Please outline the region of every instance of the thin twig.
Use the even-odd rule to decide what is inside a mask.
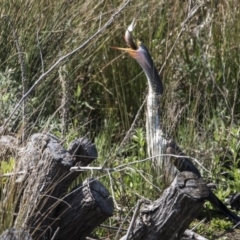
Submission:
[[[51,240],[55,240],[54,239],[60,228],[58,227],[54,233],[51,239]]]
[[[89,170],[93,171],[91,170],[106,171],[116,171],[116,168],[111,168],[95,167],[86,166],[88,167],[76,166],[75,167],[71,167],[70,170],[71,171],[80,171]]]
[[[186,239],[190,239],[203,240],[208,240],[208,239],[192,231],[193,230],[186,229],[184,233],[184,236],[185,234],[188,238]],[[182,238],[185,239],[187,238]]]
[[[143,200],[138,200],[137,204],[135,208],[135,210],[130,223],[128,230],[126,234],[125,239],[128,240],[132,227],[135,222],[137,215],[137,213],[140,207],[143,202]]]
[[[133,209],[134,211],[134,206],[127,214],[120,225],[115,237],[114,240],[117,240],[118,238],[118,234],[119,236],[120,231],[122,228],[125,222],[132,211]]]
[[[118,205],[115,199],[114,194],[113,186],[112,181],[111,175],[109,171],[107,171],[109,177],[111,192],[112,190],[112,198],[114,203],[117,210],[121,210],[121,209]]]
[[[143,162],[151,160],[157,157],[162,157],[166,156],[169,157],[182,158],[186,158],[190,159],[194,161],[202,168],[207,172],[209,173],[210,171],[205,168],[198,160],[192,157],[188,156],[179,155],[171,154],[162,154],[154,156],[139,160],[133,161],[132,162],[120,165],[114,168],[95,167],[91,167],[89,166],[85,167],[79,166],[72,167],[71,166],[70,171],[79,171],[90,170],[103,171],[112,172],[119,171],[123,168],[128,167],[128,166]]]
[[[191,229],[193,231],[200,225],[206,221],[206,218],[203,219]]]

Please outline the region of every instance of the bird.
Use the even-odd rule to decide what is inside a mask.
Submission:
[[[132,22],[128,27],[125,33],[124,38],[128,48],[112,47],[112,48],[126,52],[133,58],[136,60],[146,75],[148,86],[146,120],[146,127],[147,147],[148,155],[152,158],[154,163],[159,171],[164,177],[165,184],[169,184],[174,179],[178,172],[189,171],[195,173],[201,179],[201,174],[197,167],[192,162],[181,150],[173,140],[166,138],[162,128],[160,116],[160,100],[164,90],[162,79],[159,75],[151,56],[146,46],[140,41],[135,42],[132,32],[136,25],[136,18],[134,18]],[[214,194],[209,187],[209,196],[205,199],[209,201],[226,216],[236,223],[240,222],[240,217],[230,211],[222,201]],[[162,155],[174,155],[177,157],[165,156]]]
[[[135,59],[143,70],[147,78],[148,88],[146,110],[146,135],[147,149],[148,155],[152,160],[156,175],[161,177],[163,185],[169,185],[175,177],[177,173],[177,171],[174,165],[170,164],[168,156],[164,156],[166,143],[166,139],[163,132],[161,124],[160,113],[160,102],[164,89],[162,80],[158,73],[151,56],[146,46],[140,41],[135,42],[132,32],[136,24],[136,18],[134,18],[132,22],[128,27],[125,33],[124,38],[129,48],[111,47],[115,49],[121,50],[128,53],[131,57]]]

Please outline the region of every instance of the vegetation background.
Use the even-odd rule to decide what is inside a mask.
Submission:
[[[19,101],[40,77],[44,74],[62,57],[88,41],[86,45],[57,65],[33,90],[7,124],[7,133],[16,136],[24,142],[31,134],[38,132],[51,132],[68,143],[76,137],[87,136],[96,143],[99,154],[95,166],[115,167],[125,163],[129,164],[125,171],[108,174],[93,172],[92,175],[100,177],[113,196],[116,204],[116,215],[105,224],[113,228],[99,228],[96,234],[112,239],[116,234],[114,227],[118,228],[120,223],[128,225],[127,221],[123,221],[124,217],[132,215],[131,210],[140,198],[156,199],[162,189],[162,185],[152,186],[151,163],[146,160],[144,107],[141,107],[146,95],[146,77],[136,62],[128,56],[110,48],[110,46],[125,46],[123,36],[126,29],[136,14],[138,22],[134,35],[142,40],[149,49],[164,82],[165,90],[161,103],[162,116],[165,132],[173,137],[188,155],[199,160],[208,170],[200,169],[206,178],[218,184],[217,194],[222,200],[231,193],[240,191],[240,171],[239,167],[240,153],[240,100],[239,96],[240,72],[240,2],[236,0],[136,0],[132,1],[106,0],[93,1],[89,0],[15,0],[0,0],[1,5],[0,12],[0,125],[4,124]],[[205,219],[205,223],[199,224],[196,230],[209,238],[233,225],[222,218],[214,219],[208,205],[208,211],[199,220]],[[125,2],[129,2],[114,21],[94,38],[87,41],[108,22],[114,12]],[[1,165],[1,173],[8,172],[13,162],[6,158]],[[9,227],[8,221],[1,219],[0,232]],[[2,186],[5,181],[2,177]]]

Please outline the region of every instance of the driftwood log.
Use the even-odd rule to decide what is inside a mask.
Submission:
[[[95,179],[86,180],[84,184],[78,186],[73,190],[69,192],[68,190],[74,180],[78,177],[81,172],[69,172],[70,168],[77,165],[82,166],[86,166],[92,162],[97,156],[97,151],[95,145],[85,138],[78,139],[72,142],[67,151],[62,145],[60,141],[55,136],[48,134],[34,134],[22,150],[22,154],[18,160],[16,169],[17,173],[22,173],[11,180],[15,182],[13,189],[8,189],[4,204],[8,203],[9,199],[15,199],[15,209],[14,228],[27,230],[33,239],[51,239],[53,235],[55,239],[63,239],[59,234],[63,234],[63,228],[66,232],[66,227],[69,227],[68,235],[72,229],[72,234],[65,239],[79,239],[89,234],[96,227],[113,213],[113,202],[108,192],[102,184]]]
[[[209,189],[202,179],[192,172],[182,172],[177,175],[170,187],[165,190],[160,198],[153,202],[144,204],[140,211],[140,214],[131,228],[128,236],[121,237],[121,240],[128,240],[132,239],[136,240],[141,239],[149,240],[166,239],[170,240],[175,239],[180,239],[180,238],[189,225],[201,210],[205,199],[209,196]]]

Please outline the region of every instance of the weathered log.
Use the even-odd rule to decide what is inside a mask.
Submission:
[[[105,187],[96,179],[91,178],[84,181],[82,185],[78,186],[69,193],[65,199],[59,204],[56,218],[59,219],[56,223],[57,227],[59,227],[59,230],[55,238],[57,240],[63,240],[67,239],[76,240],[83,239],[98,226],[109,217],[112,216],[114,208],[113,201]]]
[[[182,172],[177,175],[170,187],[165,190],[160,198],[153,202],[144,204],[140,211],[139,215],[131,229],[129,236],[122,237],[121,240],[132,239],[136,240],[141,239],[149,240],[160,239],[180,239],[180,238],[189,225],[201,210],[205,199],[209,196],[209,189],[204,182],[202,178],[200,178],[195,174],[191,172]]]
[[[200,171],[197,168],[188,157],[185,156],[185,155],[177,145],[171,138],[167,143],[167,147],[166,152],[170,154],[174,154],[175,156],[170,157],[170,162],[181,172],[185,171],[189,171],[194,173],[198,176],[201,177]],[[235,214],[234,212],[230,211],[222,201],[214,194],[210,188],[209,189],[209,195],[207,199],[209,201],[216,207],[226,216],[234,222],[236,223],[240,222],[240,217]]]
[[[0,240],[32,240],[32,238],[29,233],[23,230],[20,230],[12,228],[13,229],[9,229],[3,232],[0,237]]]
[[[15,210],[17,215],[14,225],[15,229],[26,229],[34,239],[50,239],[59,226],[61,230],[61,224],[65,223],[65,219],[57,214],[62,212],[65,218],[69,219],[75,218],[77,227],[79,232],[84,231],[88,235],[93,228],[89,227],[88,229],[81,230],[82,225],[81,220],[77,214],[81,213],[82,203],[90,200],[89,195],[82,195],[82,199],[79,203],[79,195],[82,191],[76,190],[68,195],[67,192],[69,187],[72,182],[81,172],[70,172],[69,169],[77,164],[81,166],[86,166],[92,162],[97,156],[97,151],[94,145],[90,141],[85,138],[75,140],[70,146],[68,150],[63,149],[60,141],[55,137],[49,134],[34,134],[29,140],[25,148],[22,149],[22,155],[18,162],[17,171],[23,171],[25,174],[15,179],[16,187],[12,194],[17,198],[17,206]],[[92,207],[95,206],[95,215],[93,216],[94,210],[89,209],[90,214],[89,217],[93,217],[94,227],[112,214],[113,208],[112,200],[104,187],[94,181],[95,185],[90,189],[96,193],[99,189],[99,194],[103,194],[101,201],[100,198],[94,199],[98,194],[92,193]],[[80,208],[79,212],[74,212],[65,208],[65,213],[60,206],[64,205],[76,208]],[[109,204],[108,212],[104,207],[104,204]],[[55,224],[60,217],[62,223]],[[94,219],[96,215],[98,210],[98,220]],[[83,212],[87,215],[86,208]],[[79,236],[73,236],[79,239]],[[69,235],[67,239],[71,239]]]

